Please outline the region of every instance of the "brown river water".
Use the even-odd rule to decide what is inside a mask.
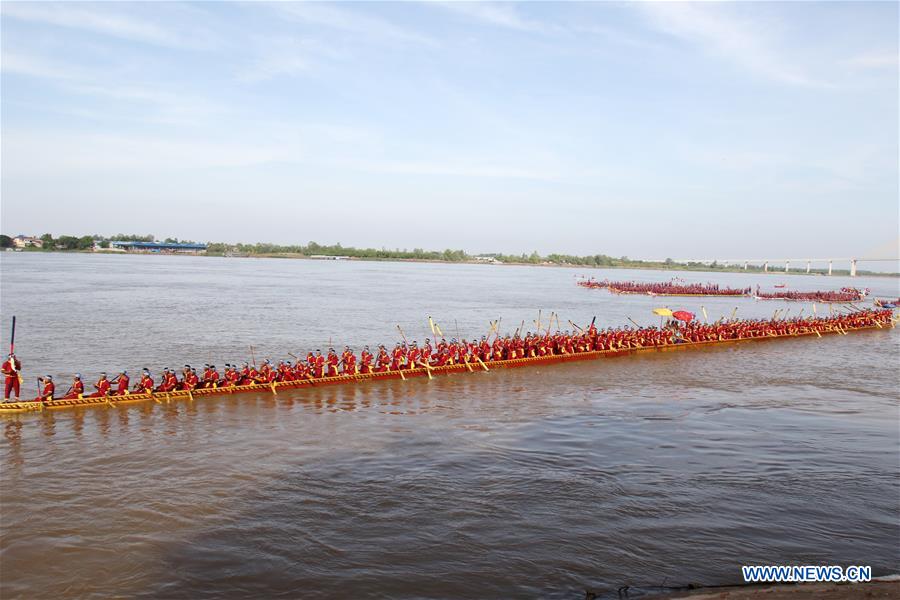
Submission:
[[[583,598],[585,588],[613,598],[627,584],[634,598],[665,585],[740,583],[742,564],[872,565],[875,576],[900,572],[900,336],[897,329],[521,369],[279,392],[173,403],[58,411],[4,418],[0,457],[0,598]],[[575,286],[575,273],[615,279],[668,280],[674,273],[502,266],[8,253],[0,254],[3,344],[11,315],[18,316],[17,347],[31,395],[38,375],[51,372],[64,390],[76,370],[91,384],[100,370],[174,367],[243,361],[253,344],[257,360],[335,345],[394,344],[397,324],[421,344],[431,314],[448,336],[486,334],[490,320],[501,317],[504,332],[552,311],[581,325],[596,315],[599,326],[659,322],[649,311],[658,306],[737,316],[770,316],[777,307],[810,312],[812,306],[745,299],[686,299],[616,296]],[[783,283],[800,290],[869,286],[877,297],[897,297],[897,279],[679,273],[687,280],[738,286]]]

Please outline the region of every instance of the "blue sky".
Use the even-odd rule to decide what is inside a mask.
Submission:
[[[898,3],[194,3],[2,3],[2,231],[8,234],[145,232],[198,240],[341,243],[360,246],[461,248],[471,251],[604,253],[649,258],[898,255]]]

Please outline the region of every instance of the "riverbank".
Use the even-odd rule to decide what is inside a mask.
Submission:
[[[808,273],[802,270],[789,271],[777,270],[765,271],[758,267],[752,267],[746,270],[740,266],[716,266],[674,263],[637,262],[625,264],[601,265],[581,263],[543,261],[538,262],[505,260],[492,262],[474,258],[462,260],[447,260],[423,258],[406,258],[343,256],[339,258],[320,256],[314,257],[306,254],[281,252],[265,253],[234,253],[208,252],[204,254],[185,254],[185,256],[200,256],[233,258],[323,260],[402,263],[459,264],[475,264],[493,266],[529,266],[592,269],[625,269],[705,273],[748,273],[778,276],[792,275],[813,276],[829,276],[824,270],[814,270]],[[111,255],[133,255],[121,251],[97,250],[56,250],[26,249],[22,252],[33,253],[97,254]],[[900,278],[900,273],[890,273],[859,270],[857,276]],[[834,269],[831,276],[849,276],[849,270]]]

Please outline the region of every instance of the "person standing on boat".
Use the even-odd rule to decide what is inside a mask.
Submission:
[[[5,378],[5,386],[4,401],[8,401],[10,397],[10,393],[14,391],[14,398],[18,402],[20,393],[20,384],[19,373],[21,370],[21,363],[12,352],[8,354],[8,358],[2,365],[2,372]]]
[[[94,398],[105,397],[109,395],[110,390],[111,386],[110,382],[107,378],[107,374],[105,372],[100,374],[100,379],[93,385],[97,391],[91,394],[90,397]]]
[[[52,380],[52,375],[47,375],[44,377],[37,380],[44,384],[40,396],[35,400],[44,402],[53,400],[54,398],[55,386]]]

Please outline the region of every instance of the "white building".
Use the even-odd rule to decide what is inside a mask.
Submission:
[[[23,248],[31,246],[33,247],[42,248],[43,246],[43,241],[39,238],[26,236],[22,235],[19,235],[13,238],[14,245],[18,248]]]

